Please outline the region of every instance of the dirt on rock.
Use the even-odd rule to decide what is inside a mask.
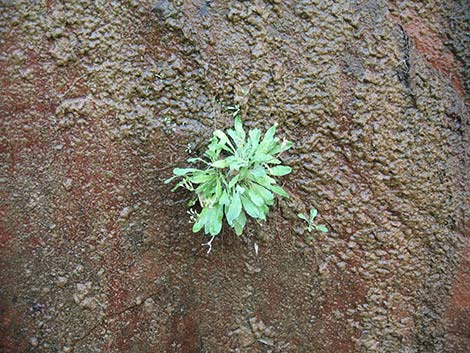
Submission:
[[[0,352],[130,352],[141,353],[174,352],[303,352],[307,353],[374,352],[466,352],[470,346],[469,223],[470,118],[469,111],[469,8],[463,1],[281,1],[277,0],[37,1],[0,1],[0,154],[1,158],[0,249]],[[279,135],[295,144],[282,158],[294,171],[282,181],[291,198],[277,201],[264,224],[249,223],[243,236],[237,237],[227,226],[214,241],[211,254],[201,244],[208,240],[201,234],[193,234],[186,205],[188,194],[163,183],[174,167],[186,165],[186,158],[199,156],[214,129],[232,126],[232,114],[226,107],[239,104],[246,127],[265,130],[277,121]],[[309,237],[297,214],[316,207],[330,232]]]

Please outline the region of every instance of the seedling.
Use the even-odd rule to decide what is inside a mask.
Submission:
[[[241,108],[240,105],[235,105],[233,106],[226,106],[226,109],[232,112],[232,117],[234,117],[239,116]]]
[[[189,205],[191,206],[198,202],[201,207],[201,212],[194,215],[196,219],[192,228],[193,232],[203,230],[213,238],[206,244],[210,252],[212,239],[221,232],[224,217],[230,227],[234,229],[237,235],[241,235],[246,224],[247,215],[255,219],[265,220],[270,206],[274,205],[274,193],[287,198],[288,195],[284,189],[277,185],[275,177],[287,175],[292,171],[290,167],[281,165],[279,155],[291,147],[291,142],[286,141],[280,142],[279,138],[275,137],[276,125],[269,128],[261,140],[261,130],[255,128],[246,133],[238,113],[234,120],[234,129],[229,129],[224,132],[220,130],[215,131],[202,158],[190,158],[186,161],[192,164],[200,164],[204,168],[175,168],[173,172],[174,176],[164,182],[168,183],[177,178],[181,179],[172,191],[182,186],[195,194]]]
[[[315,217],[317,216],[318,212],[315,208],[311,208],[308,218],[304,213],[299,213],[298,216],[301,219],[307,222],[307,226],[303,228],[306,230],[310,233],[316,230],[325,233],[329,231],[325,225],[317,225],[315,222]]]

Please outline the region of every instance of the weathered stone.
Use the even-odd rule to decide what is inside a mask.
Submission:
[[[468,259],[469,141],[468,89],[469,85],[468,5],[454,1],[339,1],[29,1],[0,1],[1,182],[0,275],[0,352],[52,351],[117,352],[364,352],[465,352],[468,345]],[[282,180],[292,198],[276,203],[265,224],[248,224],[245,236],[238,238],[227,229],[214,240],[210,256],[199,245],[206,241],[201,234],[192,234],[185,206],[188,195],[181,191],[173,194],[163,181],[189,157],[200,156],[213,130],[232,125],[232,115],[226,108],[239,103],[246,126],[265,129],[277,121],[279,135],[294,142],[293,148],[280,157],[294,172]],[[307,233],[297,215],[314,207],[320,211],[319,223],[329,224],[330,233]]]

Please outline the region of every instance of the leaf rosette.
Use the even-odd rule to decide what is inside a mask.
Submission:
[[[202,210],[197,216],[192,229],[194,233],[204,229],[204,233],[215,236],[221,232],[224,216],[229,226],[233,228],[237,235],[241,235],[247,221],[247,216],[261,220],[265,220],[270,207],[274,204],[275,194],[288,198],[286,191],[277,184],[276,178],[290,173],[292,169],[288,166],[282,165],[279,155],[291,147],[293,143],[286,141],[281,142],[275,135],[276,125],[272,126],[263,136],[260,130],[255,128],[246,133],[240,117],[236,115],[233,129],[228,129],[224,132],[216,129],[202,158],[188,158],[189,163],[202,165],[206,168],[175,168],[173,172],[174,176],[164,182],[168,183],[176,178],[180,180],[172,191],[180,187],[184,187],[195,194],[195,202],[199,202]]]

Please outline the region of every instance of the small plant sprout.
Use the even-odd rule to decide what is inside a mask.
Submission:
[[[315,217],[317,216],[318,212],[315,208],[311,208],[308,218],[304,213],[299,213],[298,216],[301,219],[307,222],[307,226],[304,229],[308,231],[310,233],[316,230],[325,233],[329,231],[325,225],[317,225],[315,222]]]
[[[236,118],[235,117],[240,115],[240,111],[241,109],[240,105],[236,104],[238,105],[231,106],[227,106],[226,109],[232,112],[232,117]]]
[[[278,185],[275,178],[291,173],[291,167],[281,165],[279,155],[291,147],[291,142],[285,141],[281,143],[275,135],[276,126],[271,126],[262,138],[260,129],[255,129],[245,132],[239,114],[239,106],[235,110],[234,129],[220,130],[215,130],[206,150],[201,158],[189,158],[188,162],[202,167],[178,168],[173,169],[174,176],[164,182],[168,183],[177,178],[181,179],[172,190],[182,187],[194,193],[194,196],[190,202],[191,206],[198,202],[202,210],[198,213],[192,211],[191,215],[195,221],[192,228],[194,233],[204,229],[205,234],[210,235],[211,239],[206,244],[211,252],[213,238],[221,232],[223,218],[237,235],[241,235],[247,222],[247,216],[260,220],[265,220],[270,206],[274,205],[274,193],[288,198],[286,191]]]

